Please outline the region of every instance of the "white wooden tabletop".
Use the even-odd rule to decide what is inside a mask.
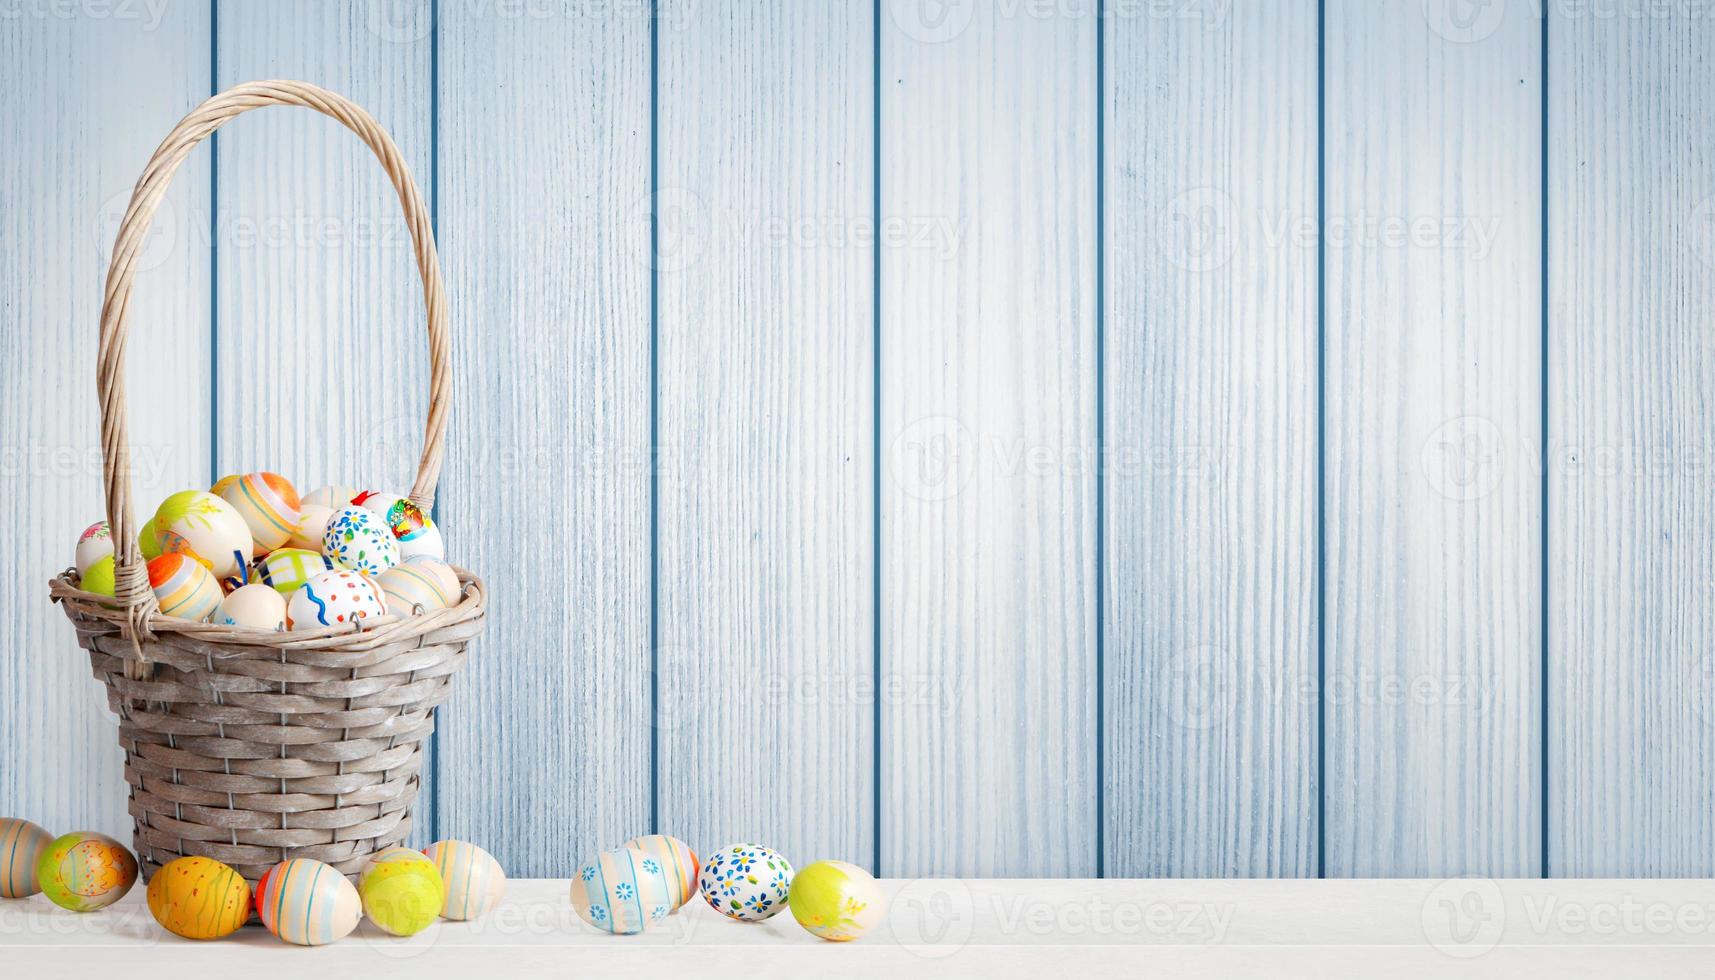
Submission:
[[[302,976],[305,967],[367,977],[526,976],[600,975],[634,969],[694,971],[699,977],[776,975],[806,969],[818,976],[913,975],[998,978],[1076,969],[1082,975],[1227,976],[1244,973],[1325,978],[1336,976],[1706,976],[1715,957],[1715,882],[1686,880],[1393,880],[1287,881],[1191,880],[924,880],[883,882],[892,899],[888,923],[855,943],[836,945],[814,939],[785,912],[762,924],[731,923],[697,900],[645,936],[614,937],[589,928],[572,912],[563,880],[524,880],[511,883],[505,903],[475,923],[442,922],[411,939],[388,938],[367,924],[338,944],[317,949],[287,946],[253,925],[223,942],[195,943],[170,936],[153,923],[139,887],[113,908],[85,916],[62,911],[41,897],[0,902],[0,944],[11,976],[181,977],[186,971],[237,970],[245,977]]]

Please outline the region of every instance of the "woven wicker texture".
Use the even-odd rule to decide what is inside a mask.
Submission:
[[[181,855],[203,855],[223,861],[253,881],[274,864],[289,857],[315,858],[351,875],[374,851],[405,841],[419,784],[423,741],[433,730],[433,710],[449,696],[452,676],[465,664],[468,643],[483,627],[487,600],[481,580],[459,569],[463,593],[455,606],[358,630],[356,626],[276,633],[161,617],[138,545],[131,496],[124,373],[127,316],[135,263],[171,177],[192,149],[220,126],[243,112],[272,104],[312,108],[342,122],[369,146],[388,174],[405,212],[424,288],[431,370],[427,426],[412,500],[429,510],[441,467],[450,387],[448,313],[427,209],[399,151],[373,118],[343,97],[303,82],[270,81],[242,84],[206,101],[181,120],[155,152],[137,184],[118,232],[102,310],[98,372],[106,502],[115,548],[116,598],[83,592],[70,571],[50,582],[50,595],[65,609],[118,718],[139,859],[146,875]]]

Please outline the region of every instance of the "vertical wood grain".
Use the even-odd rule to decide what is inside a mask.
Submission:
[[[217,466],[222,473],[267,470],[284,474],[304,494],[328,483],[408,493],[415,477],[427,404],[426,315],[410,237],[394,191],[371,151],[336,121],[305,109],[275,108],[249,114],[224,127],[217,139]],[[313,0],[219,4],[215,52],[221,89],[253,79],[299,78],[338,92],[362,106],[391,133],[426,196],[433,176],[429,0],[362,0],[332,5]],[[432,763],[425,759],[424,790],[412,812],[414,840],[421,840],[433,825]],[[465,528],[446,527],[450,559],[464,562]]]
[[[1106,194],[1106,717],[1107,874],[1121,876],[1314,876],[1317,839],[1316,647],[1317,255],[1315,246],[1317,17],[1314,5],[1257,1],[1108,20]]]
[[[1550,18],[1550,549],[1550,871],[1556,876],[1709,876],[1715,867],[1715,653],[1710,640],[1715,608],[1715,426],[1715,329],[1715,123],[1708,110],[1715,93],[1715,25],[1684,6],[1664,5],[1651,16],[1597,17],[1553,8]]]
[[[1474,22],[1458,18],[1459,5],[1400,0],[1330,0],[1326,28],[1326,409],[1327,635],[1325,684],[1327,874],[1337,876],[1534,875],[1540,858],[1539,666],[1541,653],[1540,341],[1540,24],[1522,5],[1487,5]]]
[[[658,568],[661,674],[660,827],[710,849],[747,838],[766,842],[800,862],[832,856],[868,865],[873,861],[873,243],[873,27],[870,5],[828,0],[686,2],[662,5],[659,89],[659,438],[662,450]]]
[[[1031,6],[889,2],[881,26],[881,202],[885,228],[899,229],[881,256],[881,676],[895,694],[882,700],[881,869],[887,875],[1083,876],[1096,871],[1095,675],[1095,130],[1097,109],[1094,18]]]
[[[488,580],[491,600],[487,632],[473,644],[471,663],[443,714],[438,740],[442,834],[481,842],[516,876],[563,876],[588,854],[647,831],[650,804],[649,511],[650,326],[647,227],[649,156],[649,24],[634,5],[613,4],[598,16],[582,7],[442,4],[440,46],[440,238],[450,294],[458,377],[440,509],[453,551]]]
[[[9,503],[0,526],[0,544],[13,579],[0,594],[5,654],[0,659],[0,743],[9,747],[0,771],[0,813],[34,820],[56,833],[88,828],[131,840],[116,722],[62,611],[46,601],[46,580],[71,564],[81,529],[104,517],[95,370],[99,312],[109,255],[132,188],[154,148],[181,116],[209,94],[209,27],[206,4],[172,4],[154,11],[16,6],[0,25],[0,237],[8,251],[0,266],[0,493]],[[200,153],[187,160],[167,193],[140,261],[130,316],[129,392],[135,500],[152,502],[174,489],[205,483],[209,456],[209,323],[208,156]]]

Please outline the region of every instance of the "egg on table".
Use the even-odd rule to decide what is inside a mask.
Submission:
[[[658,861],[666,871],[672,909],[676,911],[686,903],[697,891],[700,866],[696,853],[681,840],[669,835],[650,835],[633,838],[623,846],[641,851]]]
[[[305,630],[345,625],[362,620],[378,620],[387,615],[385,598],[375,580],[364,574],[342,569],[317,574],[291,595],[287,605],[286,626],[287,630]]]
[[[777,852],[755,844],[741,843],[724,848],[711,856],[701,870],[699,882],[700,891],[709,905],[730,918],[741,921],[762,921],[778,913],[786,902],[794,874],[792,866]]]
[[[350,934],[361,921],[362,907],[359,892],[346,877],[327,864],[309,859],[291,859],[276,865],[264,874],[255,891],[258,917],[269,931],[282,940],[299,945],[314,946],[332,943]]]
[[[160,552],[192,555],[208,567],[217,580],[240,574],[252,558],[253,542],[249,527],[238,511],[220,497],[203,491],[185,491],[170,495],[154,516]]]
[[[452,606],[460,600],[462,590],[456,574],[449,566],[440,562],[426,559],[403,563],[381,573],[377,580],[385,595],[389,613],[400,618],[412,617],[419,611],[430,612]]]
[[[402,561],[422,555],[444,561],[445,554],[444,543],[440,530],[430,517],[408,498],[377,491],[364,491],[353,498],[352,503],[370,510],[380,516],[397,541]]]
[[[671,893],[666,870],[659,861],[636,849],[624,847],[601,852],[585,862],[573,877],[570,898],[576,912],[587,924],[609,933],[627,935],[641,933],[651,924],[662,920],[672,911]]]
[[[138,871],[137,863],[129,851],[113,839],[102,834],[79,832],[65,835],[54,840],[43,850],[36,867],[37,884],[46,897],[60,907],[76,912],[91,912],[109,906],[124,896],[135,882]]]
[[[327,508],[332,512],[350,504],[359,491],[354,488],[329,485],[318,488],[302,498],[303,504],[311,504]]]
[[[258,582],[239,587],[224,598],[210,620],[216,625],[237,626],[273,631],[284,631],[287,601],[281,593],[268,585]]]
[[[282,476],[267,471],[240,476],[218,493],[241,517],[247,525],[257,553],[266,553],[286,545],[299,526],[301,502],[295,488]]]
[[[220,586],[207,568],[191,556],[178,553],[168,553],[151,560],[147,564],[148,576],[162,614],[171,617],[196,621],[207,621],[221,603],[223,596]]]
[[[473,920],[489,912],[503,897],[506,886],[506,876],[499,863],[483,849],[467,842],[444,840],[433,844],[423,852],[434,863],[442,879],[445,895],[440,915],[451,920]]]
[[[358,886],[365,914],[383,930],[395,936],[411,936],[430,925],[441,914],[445,899],[445,888],[437,865],[421,852],[397,846],[384,849],[371,857],[361,873]]]
[[[25,898],[40,891],[36,876],[38,863],[43,853],[54,839],[52,834],[30,821],[13,818],[2,818],[0,822],[0,896],[8,899]]]
[[[359,506],[346,506],[335,511],[330,519],[323,540],[322,552],[340,567],[377,576],[400,562],[396,539],[373,512]]]
[[[193,940],[217,939],[232,934],[246,922],[252,909],[249,884],[231,867],[207,857],[187,856],[175,859],[156,872],[146,886],[146,901],[151,913],[160,925],[174,934]]]
[[[114,555],[114,548],[108,522],[100,521],[84,529],[77,542],[74,557],[74,564],[79,576],[83,575],[94,562],[102,557]]]
[[[886,900],[879,884],[866,870],[846,862],[834,861],[818,861],[798,871],[789,887],[788,904],[795,919],[808,931],[822,939],[839,942],[856,939],[882,921],[886,912]]]
[[[315,576],[334,569],[332,561],[316,550],[292,548],[278,549],[259,560],[252,570],[251,582],[267,585],[284,596],[290,596]]]
[[[322,505],[312,504],[303,504],[300,508],[299,526],[290,536],[287,543],[292,548],[320,551],[328,523],[333,513],[332,509]]]

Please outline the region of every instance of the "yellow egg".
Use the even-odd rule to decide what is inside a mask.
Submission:
[[[156,921],[169,931],[185,938],[199,940],[217,939],[231,934],[244,924],[250,912],[250,887],[234,869],[207,857],[189,856],[175,859],[160,869],[149,881],[146,891],[147,904]]]
[[[795,919],[808,931],[822,939],[837,942],[849,941],[857,938],[883,920],[887,904],[878,882],[862,868],[841,861],[818,861],[801,870],[792,878],[787,902]]]
[[[154,519],[161,553],[190,554],[207,567],[218,580],[236,575],[246,567],[252,554],[253,542],[249,527],[242,516],[222,498],[203,491],[184,491],[172,495],[163,502]]]
[[[84,591],[106,596],[116,596],[116,576],[115,557],[110,554],[97,559],[83,574],[80,583],[80,588]]]
[[[444,885],[436,865],[421,852],[403,847],[389,847],[372,856],[361,874],[358,887],[365,913],[384,931],[397,936],[412,936],[429,925],[439,916],[444,904]]]
[[[139,548],[143,558],[148,561],[162,554],[157,527],[156,517],[151,516],[143,525],[138,537]]]
[[[36,880],[43,893],[55,904],[74,912],[91,912],[109,906],[124,896],[135,882],[138,869],[134,857],[118,842],[101,834],[89,833],[71,833],[53,840],[41,854],[36,867]]]

